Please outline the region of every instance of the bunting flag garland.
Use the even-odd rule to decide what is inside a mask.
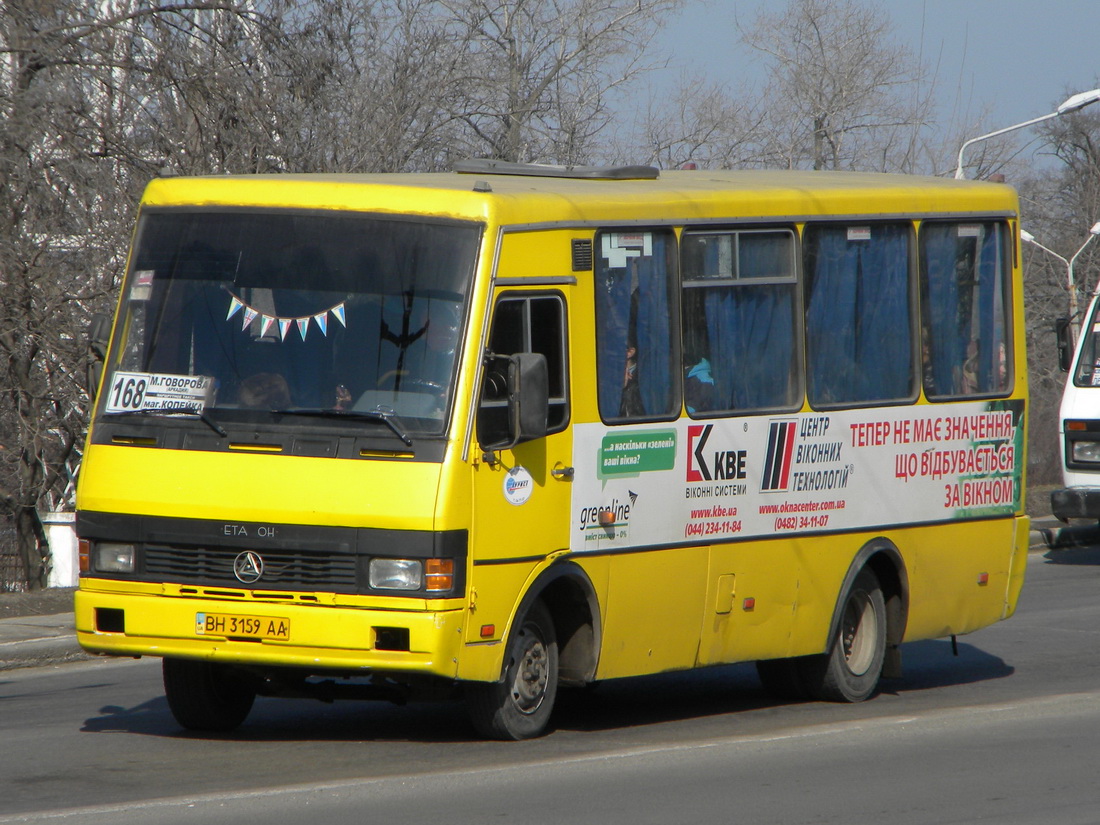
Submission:
[[[340,302],[319,313],[294,317],[285,317],[268,314],[249,305],[230,293],[230,303],[226,319],[227,321],[243,310],[241,331],[247,330],[257,318],[261,318],[261,337],[266,336],[273,325],[277,325],[280,340],[285,341],[288,330],[293,326],[297,327],[302,341],[305,341],[312,321],[325,337],[328,333],[328,317],[330,313],[346,329],[345,300]]]

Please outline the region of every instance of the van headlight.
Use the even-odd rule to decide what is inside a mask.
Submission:
[[[1072,447],[1072,458],[1074,462],[1091,463],[1096,463],[1100,464],[1100,442],[1094,441],[1075,441],[1071,441]]]
[[[372,558],[369,565],[369,586],[374,589],[409,590],[420,590],[423,580],[423,568],[420,560],[406,559]]]

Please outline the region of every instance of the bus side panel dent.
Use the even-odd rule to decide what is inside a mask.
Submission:
[[[1003,617],[1006,619],[1014,615],[1023,586],[1026,574],[1027,562],[1030,544],[1030,518],[1024,514],[1016,518],[1015,546],[1005,595],[1005,603]]]
[[[905,641],[940,638],[952,635],[968,633],[994,623],[1005,617],[1007,594],[1022,583],[1021,564],[1026,564],[1026,551],[1022,554],[1017,550],[1019,518],[963,522],[919,528],[890,535],[903,552],[909,573],[910,605]]]

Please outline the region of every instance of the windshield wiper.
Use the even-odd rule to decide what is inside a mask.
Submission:
[[[400,427],[394,419],[394,412],[386,410],[348,410],[309,408],[289,408],[272,411],[277,414],[286,414],[319,417],[343,418],[368,421],[385,424],[407,447],[413,447],[413,441]]]
[[[178,409],[147,408],[141,409],[105,412],[104,416],[109,417],[144,416],[167,417],[186,417],[200,420],[222,438],[228,437],[228,432],[218,424],[206,410],[197,411],[190,409]]]

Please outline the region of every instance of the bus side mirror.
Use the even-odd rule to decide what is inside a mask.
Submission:
[[[88,330],[88,347],[92,357],[89,361],[86,379],[90,397],[94,400],[103,372],[103,362],[105,357],[111,329],[111,317],[102,313],[95,313],[90,320]]]
[[[1070,372],[1073,353],[1072,328],[1071,318],[1063,317],[1056,320],[1055,325],[1059,367],[1062,372]]]
[[[512,448],[518,444],[546,436],[549,406],[549,383],[547,362],[544,354],[523,352],[508,356],[489,354],[486,358],[485,381],[478,431],[482,449],[489,452]]]

